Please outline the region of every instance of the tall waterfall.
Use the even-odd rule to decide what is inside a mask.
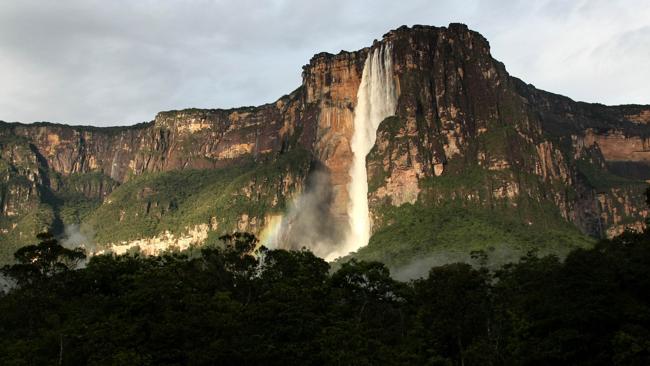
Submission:
[[[397,95],[393,71],[391,47],[389,43],[373,49],[368,55],[364,65],[361,82],[357,95],[357,105],[354,112],[354,130],[351,142],[353,159],[349,174],[351,178],[348,189],[350,197],[348,212],[350,229],[340,254],[344,255],[367,245],[370,237],[370,225],[368,201],[368,185],[366,163],[366,157],[374,145],[379,124],[386,118],[395,114],[397,103]]]

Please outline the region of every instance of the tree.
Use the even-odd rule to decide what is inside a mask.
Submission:
[[[17,250],[14,255],[17,264],[3,267],[3,272],[12,277],[20,284],[32,282],[33,280],[38,278],[47,277],[76,268],[80,261],[84,260],[86,257],[85,251],[81,248],[69,249],[64,247],[59,244],[57,239],[49,232],[45,232],[37,235],[40,243],[23,247]]]
[[[470,265],[457,263],[431,269],[428,278],[413,282],[416,294],[415,303],[417,310],[413,332],[419,341],[417,345],[420,349],[417,351],[425,358],[420,362],[434,364],[446,364],[451,363],[460,365],[489,364],[490,360],[486,358],[489,353],[486,343],[489,326],[489,277],[486,271],[473,269]]]

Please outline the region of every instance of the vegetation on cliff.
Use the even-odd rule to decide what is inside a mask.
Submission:
[[[518,260],[521,256],[533,251],[542,256],[552,254],[563,257],[574,249],[592,247],[596,241],[579,232],[574,226],[563,220],[557,213],[555,207],[537,207],[528,211],[511,209],[506,206],[489,209],[477,204],[463,204],[459,202],[448,202],[437,205],[413,204],[405,204],[399,207],[385,206],[380,209],[382,225],[372,236],[369,244],[350,257],[368,261],[380,261],[395,270],[417,260],[428,262],[429,266],[433,264],[444,264],[457,261],[470,262],[472,252],[482,251],[487,256],[487,265],[493,268]]]
[[[216,236],[238,229],[237,224],[242,215],[252,218],[262,219],[265,215],[282,212],[309,167],[311,155],[303,150],[294,150],[282,155],[275,160],[262,162],[249,161],[238,166],[219,169],[203,170],[196,169],[168,172],[152,173],[137,177],[119,187],[106,198],[106,202],[88,216],[84,224],[93,229],[96,243],[103,244],[154,236],[165,231],[181,233],[194,226],[214,221],[212,230]]]

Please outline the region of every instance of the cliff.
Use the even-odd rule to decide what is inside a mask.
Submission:
[[[449,206],[471,215],[487,212],[517,218],[506,226],[518,225],[543,231],[550,226],[563,228],[567,247],[587,243],[579,232],[596,238],[615,234],[627,227],[641,227],[647,214],[642,193],[650,176],[650,106],[610,106],[582,103],[540,90],[509,75],[504,65],[491,57],[487,39],[458,23],[445,27],[418,26],[397,28],[362,51],[315,55],[303,69],[303,84],[295,91],[267,105],[226,110],[191,110],[160,112],[152,122],[129,127],[101,128],[38,123],[32,124],[0,123],[1,191],[0,240],[5,258],[17,246],[30,241],[36,232],[48,227],[61,234],[66,224],[82,224],[98,244],[130,245],[136,241],[175,235],[173,242],[200,243],[232,230],[248,230],[259,233],[291,206],[292,198],[310,189],[309,177],[316,167],[325,174],[328,187],[323,220],[341,231],[347,226],[353,120],[365,59],[370,51],[389,43],[392,48],[392,66],[398,94],[396,115],[381,122],[376,143],[367,160],[370,210],[374,235],[366,252],[371,257],[382,251],[389,257],[386,241],[409,231],[409,215],[416,211],[423,215],[447,214]],[[429,244],[443,239],[419,234],[396,249],[403,257],[424,256],[436,246]],[[534,246],[534,239],[519,237],[512,239]]]

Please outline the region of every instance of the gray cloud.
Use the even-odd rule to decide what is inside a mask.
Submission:
[[[490,39],[494,56],[504,62],[512,74],[545,89],[581,100],[611,104],[626,103],[650,103],[650,69],[646,65],[650,50],[650,6],[643,0],[612,3],[608,1],[466,1],[461,4],[456,1],[309,1],[287,0],[263,1],[242,0],[238,1],[127,1],[65,0],[48,2],[28,0],[0,2],[0,119],[27,122],[44,120],[75,124],[114,125],[151,120],[157,111],[190,107],[209,108],[259,104],[272,101],[299,86],[301,68],[315,52],[363,48],[389,30],[404,24],[446,25],[451,22],[464,22]]]

